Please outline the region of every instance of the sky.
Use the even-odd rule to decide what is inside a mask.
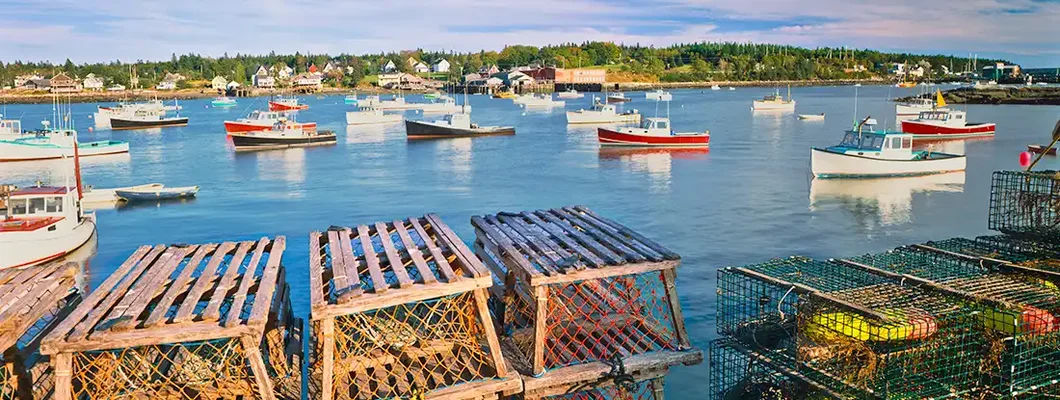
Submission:
[[[701,41],[729,41],[785,44],[807,47],[830,46],[904,52],[1005,58],[1024,67],[1060,67],[1060,0],[655,0],[534,0],[530,1],[466,0],[356,0],[334,1],[310,0],[0,0],[0,60],[7,62],[17,60],[62,62],[68,58],[77,63],[110,61],[167,60],[171,54],[199,53],[203,55],[289,53],[362,54],[416,49],[454,51],[500,50],[507,44],[541,45],[593,41],[660,46]]]

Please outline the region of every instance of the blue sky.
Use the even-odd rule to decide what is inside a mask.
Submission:
[[[1060,0],[890,0],[874,2],[851,0],[756,0],[734,1],[692,0],[558,0],[514,1],[465,0],[418,1],[226,0],[218,1],[196,0],[166,1],[142,0],[0,0],[0,61],[35,60],[90,62],[120,59],[124,61],[168,59],[170,54],[197,53],[205,55],[279,52],[360,53],[414,49],[473,51],[481,49],[500,50],[506,44],[538,45],[599,40],[660,46],[699,41],[748,41],[806,46],[839,46],[920,53],[935,53],[1007,58],[1026,67],[1060,66]]]

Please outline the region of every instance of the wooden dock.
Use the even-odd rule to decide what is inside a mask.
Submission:
[[[661,395],[661,379],[671,365],[702,363],[703,353],[689,344],[674,281],[680,256],[629,229],[580,206],[520,213],[502,213],[471,218],[477,234],[476,251],[497,276],[504,277],[504,285],[491,290],[498,307],[494,311],[502,331],[505,355],[524,376],[524,398],[534,398],[583,392],[591,397],[616,387],[630,393],[650,387],[652,395]]]
[[[56,325],[61,317],[71,310],[80,297],[81,291],[77,286],[76,275],[81,272],[77,263],[52,263],[36,267],[0,270],[0,341],[0,349],[4,350],[0,358],[0,398],[29,400],[42,398],[52,390],[52,371],[47,359],[43,359],[38,352],[40,341],[48,331]]]
[[[133,254],[45,338],[41,347],[42,353],[50,356],[56,377],[54,399],[61,400],[88,398],[141,398],[164,399],[233,398],[240,396],[267,399],[300,397],[300,324],[290,311],[289,291],[281,261],[285,246],[285,237],[275,239],[198,245],[142,246]]]
[[[429,215],[353,227],[335,227],[310,234],[311,325],[313,341],[310,369],[311,399],[405,398],[492,399],[519,393],[522,388],[518,375],[505,362],[488,308],[488,289],[493,283],[490,273],[452,230],[436,215]]]

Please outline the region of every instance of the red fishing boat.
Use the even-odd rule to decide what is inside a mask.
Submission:
[[[670,128],[670,122],[668,118],[647,118],[640,128],[598,128],[598,140],[602,146],[666,147],[682,147],[686,148],[703,147],[709,147],[710,136],[709,132],[675,133]]]
[[[915,139],[923,139],[928,138],[937,139],[962,138],[988,136],[995,134],[995,123],[969,123],[966,118],[966,113],[962,111],[945,109],[946,104],[940,92],[937,95],[936,108],[928,111],[921,111],[916,119],[901,121],[901,132],[913,134]]]
[[[285,112],[277,111],[259,111],[255,110],[249,114],[247,118],[243,118],[232,121],[224,121],[226,133],[232,133],[258,131],[271,128],[279,122],[286,121],[293,121],[292,115]],[[317,126],[316,122],[309,122],[298,124],[301,128],[309,131],[316,130]]]
[[[268,102],[270,112],[271,111],[295,111],[307,109],[310,107],[305,104],[300,104],[296,97],[286,97],[280,96]]]

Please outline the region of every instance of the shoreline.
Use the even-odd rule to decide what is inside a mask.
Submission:
[[[947,90],[942,92],[945,102],[952,104],[971,104],[994,105],[1008,104],[1013,105],[1060,105],[1060,88],[1056,87],[1002,87],[972,88],[966,87]],[[908,102],[923,95],[915,95],[894,100],[900,102]],[[927,93],[933,97],[935,93]]]
[[[724,87],[775,87],[791,85],[795,87],[852,85],[858,83],[870,85],[890,85],[891,81],[876,79],[845,79],[841,80],[777,81],[713,81],[691,82],[608,82],[603,85],[612,90],[617,84],[618,90],[632,91],[662,88],[670,89],[691,88],[709,88],[713,85]],[[217,97],[217,92],[211,89],[184,89],[168,91],[146,90],[115,92],[85,92],[58,94],[64,100],[68,99],[72,103],[113,103],[121,101],[140,101],[156,99],[169,100],[188,100]],[[43,104],[52,102],[56,94],[45,92],[29,92],[8,90],[0,92],[0,104]],[[354,92],[383,94],[388,93],[395,93],[399,91],[374,87],[345,88],[325,87],[318,92],[296,95],[307,96],[345,94]],[[250,95],[237,97],[263,97],[291,93],[286,90],[264,90],[254,89]]]

